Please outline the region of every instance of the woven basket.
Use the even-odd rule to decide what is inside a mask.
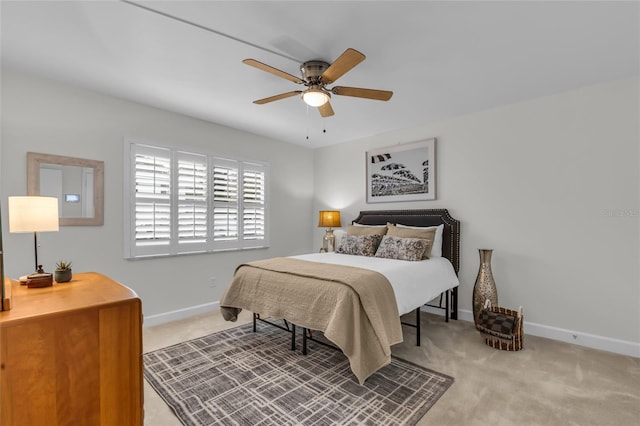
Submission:
[[[498,334],[484,327],[480,324],[476,324],[476,327],[484,338],[486,344],[497,349],[509,351],[518,351],[522,349],[523,345],[523,323],[524,317],[522,307],[520,307],[517,311],[501,307],[495,307],[491,306],[491,302],[487,299],[485,302],[484,308],[494,313],[503,314],[515,318],[515,321],[512,334],[506,335],[496,335]]]

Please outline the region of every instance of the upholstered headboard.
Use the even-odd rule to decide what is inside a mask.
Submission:
[[[380,225],[388,223],[408,225],[411,226],[437,226],[444,223],[443,242],[442,253],[452,264],[457,275],[459,271],[460,259],[459,260],[460,245],[460,222],[451,217],[447,209],[418,209],[416,210],[391,210],[361,211],[359,215],[353,222],[368,225]]]

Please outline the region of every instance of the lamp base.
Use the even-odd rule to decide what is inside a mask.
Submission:
[[[335,250],[335,236],[333,233],[333,229],[329,228],[326,232],[323,238],[323,245],[322,249],[326,252],[334,252]]]

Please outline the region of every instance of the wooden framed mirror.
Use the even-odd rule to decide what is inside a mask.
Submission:
[[[49,154],[27,152],[27,195],[36,195],[49,196],[58,198],[59,214],[59,226],[99,226],[104,224],[104,162]]]

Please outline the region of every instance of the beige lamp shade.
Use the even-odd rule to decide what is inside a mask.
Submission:
[[[326,227],[330,228],[337,227],[341,227],[340,212],[332,210],[325,211],[319,211],[319,220],[318,227]]]
[[[59,231],[59,223],[58,199],[54,197],[28,196],[16,196],[8,198],[9,222],[9,231],[13,233],[40,232]]]

